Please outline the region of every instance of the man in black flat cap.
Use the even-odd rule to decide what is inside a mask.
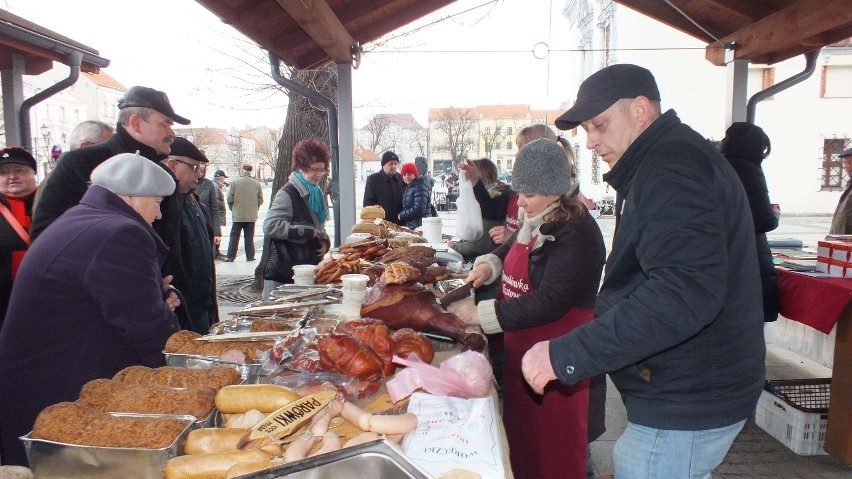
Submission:
[[[368,176],[366,181],[362,207],[377,205],[382,207],[385,212],[385,220],[401,225],[405,222],[397,218],[403,207],[403,192],[406,186],[397,170],[399,163],[399,157],[392,151],[387,151],[382,155],[381,164],[381,170]]]
[[[120,153],[136,153],[154,162],[172,174],[160,161],[166,158],[175,135],[172,126],[175,122],[184,125],[190,124],[190,120],[176,114],[165,93],[148,87],[135,86],[130,88],[118,102],[119,113],[115,134],[106,142],[92,145],[67,152],[41,188],[41,197],[34,211],[31,239],[35,241],[39,234],[60,215],[78,203],[87,190],[91,173],[99,164]],[[153,227],[170,249],[163,269],[164,275],[173,275],[172,284],[185,294],[190,288],[188,277],[182,265],[180,242],[181,210],[176,191],[172,196],[166,197],[160,205],[162,218],[154,222]],[[183,324],[187,324],[184,308],[178,308]]]
[[[849,194],[852,189],[852,147],[841,152],[838,156],[841,161],[849,179],[846,188],[842,193],[832,219],[831,227],[829,233],[832,234],[840,234],[847,235],[852,234],[852,195]]]
[[[751,214],[744,188],[733,169],[705,138],[680,121],[673,109],[662,114],[659,89],[651,72],[637,65],[619,64],[599,70],[581,83],[575,105],[554,122],[562,130],[581,127],[587,132],[587,147],[594,150],[611,168],[604,178],[616,191],[616,229],[603,283],[595,303],[596,318],[566,335],[536,344],[523,357],[522,370],[532,389],[540,393],[552,379],[570,385],[603,372],[609,373],[625,404],[629,424],[613,448],[614,477],[685,477],[709,479],[755,408],[764,383],[765,359],[761,286]]]

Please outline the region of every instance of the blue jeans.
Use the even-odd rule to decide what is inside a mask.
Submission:
[[[721,463],[734,440],[747,420],[743,420],[732,425],[710,430],[686,431],[657,429],[629,423],[621,437],[616,441],[613,452],[614,479],[654,479],[658,478],[687,479],[710,479],[712,470]]]

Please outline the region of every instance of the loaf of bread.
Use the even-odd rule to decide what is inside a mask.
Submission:
[[[30,437],[69,444],[114,447],[160,449],[170,446],[188,426],[187,422],[174,418],[114,416],[77,403],[63,402],[45,408],[37,417]]]
[[[382,206],[376,205],[372,205],[363,207],[360,214],[360,218],[363,220],[384,219],[385,217],[385,211]]]
[[[371,222],[361,222],[353,225],[351,229],[351,233],[367,233],[373,236],[381,238],[385,237],[387,234],[387,228],[382,225],[378,225]]]
[[[174,388],[201,388],[206,387],[218,390],[225,386],[240,383],[242,379],[240,372],[235,368],[227,366],[217,366],[201,369],[192,369],[181,367],[166,366],[157,368],[150,368],[143,366],[130,366],[118,372],[112,379],[129,384],[166,386]]]
[[[240,351],[245,357],[245,362],[252,362],[260,358],[260,352],[270,349],[274,344],[274,342],[268,341],[196,341],[201,335],[192,331],[182,330],[171,335],[167,341],[163,351],[167,353],[196,355],[216,357],[220,357],[224,354],[233,351]]]
[[[153,414],[193,415],[197,418],[205,418],[213,410],[216,393],[212,388],[177,389],[164,386],[126,384],[118,381],[106,379],[97,379],[84,384],[77,402],[103,412],[119,412]]]

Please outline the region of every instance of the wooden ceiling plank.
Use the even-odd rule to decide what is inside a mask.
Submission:
[[[847,0],[800,0],[756,22],[751,25],[725,37],[719,42],[710,43],[705,52],[706,59],[717,66],[725,65],[724,52],[720,47],[732,42],[736,43],[737,47],[734,53],[734,58],[747,60],[769,54],[774,51],[794,50],[808,39],[821,35],[830,30],[841,28],[852,23],[852,11]]]
[[[750,22],[753,22],[765,16],[766,16],[766,6],[754,1],[732,0],[707,0],[706,3],[711,4],[723,9],[728,12]]]
[[[324,0],[276,0],[287,12],[315,41],[335,63],[352,63],[352,57],[351,48],[354,41],[338,18]],[[297,68],[304,68],[297,65],[293,65]]]

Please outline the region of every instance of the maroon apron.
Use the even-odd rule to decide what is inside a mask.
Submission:
[[[570,479],[581,479],[586,477],[589,383],[586,379],[568,388],[557,380],[549,383],[542,397],[534,393],[523,377],[521,366],[522,356],[537,342],[556,338],[591,320],[595,314],[593,310],[573,308],[555,322],[519,330],[504,332],[504,397],[503,416],[510,449],[511,466],[516,479],[545,479],[549,478]],[[529,255],[536,238],[532,238],[529,245],[514,242],[503,263],[503,276],[498,300],[508,299],[531,292],[534,288],[529,278]]]

